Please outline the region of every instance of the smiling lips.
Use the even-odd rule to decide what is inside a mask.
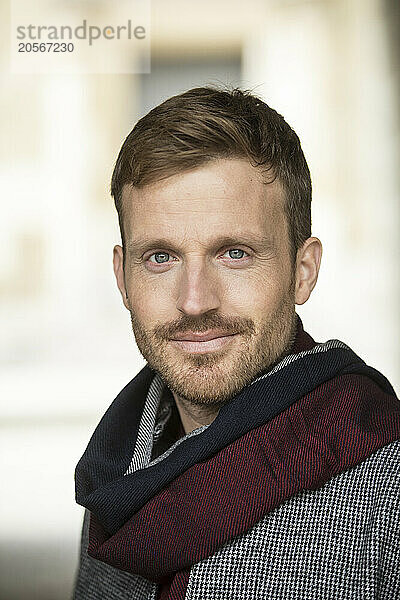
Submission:
[[[189,332],[175,334],[171,341],[185,351],[198,353],[207,352],[220,349],[232,340],[238,333],[228,333],[222,330],[211,330],[203,333]]]

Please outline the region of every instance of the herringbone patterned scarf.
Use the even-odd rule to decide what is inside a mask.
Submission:
[[[317,345],[303,330],[300,318],[293,351],[272,369],[254,381],[222,408],[214,422],[181,439],[156,460],[151,461],[152,430],[162,383],[159,377],[147,366],[123,389],[102,419],[76,469],[76,501],[91,511],[89,556],[162,585],[160,599],[178,599],[184,597],[191,567],[213,554],[226,543],[247,531],[281,503],[301,491],[317,489],[335,476],[360,463],[378,449],[400,438],[400,405],[390,384],[382,374],[365,364],[349,347],[336,339]]]

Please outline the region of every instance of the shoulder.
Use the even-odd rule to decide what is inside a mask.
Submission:
[[[368,522],[375,527],[384,530],[391,526],[394,518],[399,521],[400,509],[400,440],[396,440],[376,450],[360,463],[337,475],[327,482],[318,490],[314,491],[308,490],[300,494],[306,503],[317,504],[321,509],[329,505],[336,514],[340,514],[344,522],[348,520],[350,514],[352,519],[357,513],[359,524]]]
[[[395,440],[375,450],[361,462],[351,467],[351,468],[336,476],[325,485],[333,484],[341,479],[346,480],[353,480],[359,483],[362,479],[364,490],[379,491],[380,495],[384,493],[398,492],[400,487],[400,440]]]
[[[362,463],[358,467],[358,471],[363,473],[365,477],[369,482],[369,486],[373,489],[378,496],[382,505],[395,504],[398,508],[400,504],[400,440],[395,440],[376,451]]]
[[[392,484],[400,485],[400,440],[396,440],[376,450],[367,458],[361,463],[355,467],[369,472],[380,483],[387,482],[389,486]]]

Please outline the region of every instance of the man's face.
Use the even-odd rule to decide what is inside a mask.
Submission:
[[[126,251],[124,281],[120,262],[115,267],[121,292],[126,292],[125,304],[131,314],[132,326],[139,350],[152,368],[158,371],[171,390],[192,403],[209,406],[223,404],[288,351],[293,341],[295,332],[295,273],[290,258],[288,228],[284,211],[284,198],[279,182],[264,184],[259,171],[243,159],[220,159],[188,172],[178,174],[139,189],[125,186],[123,196]]]

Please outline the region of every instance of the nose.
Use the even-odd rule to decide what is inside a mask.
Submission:
[[[187,264],[182,271],[180,279],[178,283],[178,290],[177,309],[182,313],[193,316],[198,316],[207,312],[220,308],[220,301],[216,281],[205,264]]]

